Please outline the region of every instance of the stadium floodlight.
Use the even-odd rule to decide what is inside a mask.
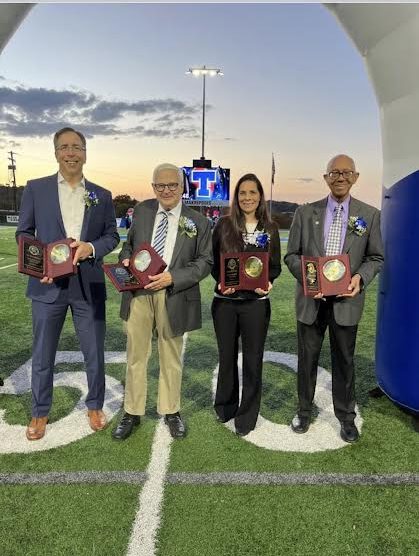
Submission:
[[[201,67],[191,68],[185,73],[188,75],[192,75],[196,77],[203,77],[203,91],[202,114],[202,152],[201,159],[205,159],[204,149],[205,147],[205,108],[206,86],[206,76],[224,76],[223,72],[218,68],[209,68],[204,65]]]

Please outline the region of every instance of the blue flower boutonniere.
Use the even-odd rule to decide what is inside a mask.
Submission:
[[[185,234],[187,237],[191,238],[196,236],[197,234],[197,228],[195,222],[191,219],[187,217],[183,216],[182,215],[179,219],[178,229],[181,231],[181,235]]]
[[[348,225],[348,229],[353,232],[357,235],[361,237],[367,230],[367,224],[365,220],[361,217],[359,216],[352,216],[349,218]]]
[[[91,191],[85,190],[84,197],[85,206],[89,209],[91,206],[95,206],[99,204],[99,200],[95,192]]]
[[[270,236],[269,234],[265,232],[260,232],[262,233],[257,234],[256,239],[256,246],[259,248],[266,248],[270,240]]]

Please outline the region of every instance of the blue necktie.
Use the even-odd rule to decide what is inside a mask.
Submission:
[[[162,217],[156,231],[155,237],[153,243],[154,248],[161,257],[163,257],[168,228],[168,214],[166,211],[161,213]]]

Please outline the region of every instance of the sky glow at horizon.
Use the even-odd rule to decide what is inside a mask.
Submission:
[[[268,198],[270,188],[271,152],[275,152],[276,182],[273,199],[302,203],[320,198],[328,192],[322,177],[328,160],[337,153],[345,152],[354,158],[361,175],[353,190],[354,196],[379,207],[381,198],[382,162],[378,107],[361,58],[330,12],[320,4],[40,4],[31,11],[0,57],[0,86],[7,111],[0,118],[0,183],[7,182],[7,150],[16,151],[18,184],[23,185],[29,179],[54,173],[57,168],[52,147],[51,137],[59,122],[70,123],[89,134],[85,173],[87,178],[106,187],[116,194],[127,193],[140,199],[152,196],[150,184],[153,167],[164,161],[186,166],[201,155],[201,123],[202,79],[184,75],[189,67],[205,65],[221,68],[225,75],[207,79],[206,155],[214,164],[230,168],[232,186],[243,173],[253,171],[261,178]]]

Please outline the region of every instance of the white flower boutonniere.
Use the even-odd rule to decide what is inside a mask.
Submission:
[[[88,209],[92,206],[95,206],[99,204],[99,200],[95,192],[91,191],[85,190],[84,196],[84,200],[85,204]]]
[[[352,216],[349,218],[348,225],[348,229],[353,232],[357,235],[361,237],[367,230],[367,224],[365,220],[361,217],[359,216]]]
[[[248,232],[243,233],[243,240],[246,245],[253,245],[258,248],[266,248],[270,241],[270,234],[263,231],[257,231],[250,233],[246,233]]]
[[[195,222],[191,219],[187,217],[183,216],[182,215],[179,219],[178,229],[181,231],[181,235],[185,234],[187,237],[191,238],[196,236],[197,234],[197,228]]]

